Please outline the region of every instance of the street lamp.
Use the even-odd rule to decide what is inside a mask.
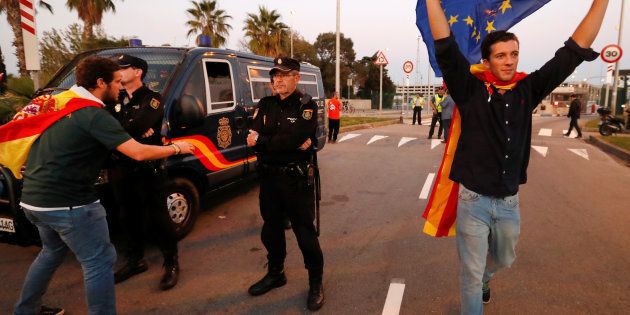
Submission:
[[[336,15],[336,56],[335,79],[335,91],[336,93],[340,93],[340,4],[341,0],[337,0]]]
[[[294,35],[293,26],[293,20],[294,10],[291,10],[289,11],[290,15],[290,36],[290,55],[292,59],[293,57],[293,33]]]

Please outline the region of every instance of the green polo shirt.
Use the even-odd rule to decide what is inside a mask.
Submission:
[[[97,198],[94,186],[95,181],[111,151],[131,138],[124,130],[116,119],[103,109],[95,107],[87,107],[76,111],[58,121],[48,128],[33,144],[27,159],[21,201],[26,204],[37,207],[63,207],[84,205],[95,202]]]

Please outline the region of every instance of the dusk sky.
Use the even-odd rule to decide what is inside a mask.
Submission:
[[[370,0],[341,0],[341,31],[353,40],[358,59],[383,49],[389,61],[387,68],[393,80],[397,83],[403,82],[404,74],[401,66],[406,59],[416,63],[419,32],[415,24],[415,14],[416,0],[404,0],[374,1]],[[122,2],[114,0],[117,9],[115,14],[107,13],[103,20],[102,27],[108,35],[116,37],[136,37],[142,39],[144,45],[161,45],[166,43],[176,46],[194,46],[194,37],[187,38],[185,22],[189,19],[185,11],[190,7],[190,1],[178,0],[127,0]],[[519,36],[521,47],[519,71],[531,72],[547,61],[571,34],[592,3],[590,0],[553,0],[511,29]],[[319,33],[335,31],[335,20],[336,0],[309,1],[267,0],[258,1],[244,0],[218,0],[218,6],[233,17],[229,22],[233,28],[229,35],[227,48],[238,50],[244,34],[242,30],[247,13],[257,13],[259,4],[281,13],[283,23],[291,26],[312,44]],[[54,8],[54,15],[40,8],[37,17],[37,31],[40,38],[43,32],[53,28],[64,29],[71,23],[78,21],[77,13],[68,11],[63,0],[48,0]],[[597,52],[606,45],[617,42],[618,26],[620,18],[621,0],[611,0],[602,29],[593,47]],[[16,61],[12,45],[13,35],[6,21],[6,14],[0,14],[0,43],[9,72],[16,73]],[[605,63],[599,59],[593,62],[582,64],[568,81],[581,81],[586,78],[592,83],[599,84],[605,72]],[[630,69],[630,20],[624,21],[622,44],[625,53],[620,63],[622,69]],[[425,46],[421,41],[419,66],[422,83],[426,83],[427,73],[427,55]],[[416,83],[418,79],[414,70],[411,82]],[[625,3],[625,17],[629,11],[630,3]]]

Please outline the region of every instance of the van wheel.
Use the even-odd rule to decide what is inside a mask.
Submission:
[[[166,190],[166,201],[168,214],[175,227],[176,234],[178,239],[181,239],[187,235],[192,229],[197,218],[199,211],[200,204],[198,191],[193,183],[187,179],[179,177],[171,180],[168,184]]]

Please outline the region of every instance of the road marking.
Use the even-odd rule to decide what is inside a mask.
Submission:
[[[590,160],[589,159],[588,153],[586,149],[567,149],[571,152],[577,155],[586,159],[586,160]]]
[[[538,146],[532,146],[534,145],[530,146],[536,151],[542,155],[543,157],[547,157],[546,156],[548,152],[548,147]]]
[[[362,134],[357,134],[349,133],[351,134],[347,134],[342,137],[338,142],[342,142],[346,140],[348,140],[359,136]]]
[[[569,136],[570,138],[574,138],[577,137],[577,132],[576,130],[572,130],[570,135]],[[563,135],[567,135],[566,134],[568,130],[562,130]]]
[[[552,134],[552,129],[541,128],[538,134],[540,136],[551,136]]]
[[[441,140],[437,139],[432,139],[431,142],[431,149],[433,149],[442,143]]]
[[[398,144],[398,147],[400,147],[406,143],[413,140],[418,139],[414,137],[402,137]]]
[[[367,142],[367,146],[368,145],[374,142],[388,137],[388,136],[375,135]]]
[[[419,199],[427,199],[429,193],[432,185],[433,180],[435,176],[435,173],[429,173],[423,187],[419,196]]]
[[[399,314],[403,296],[405,287],[404,279],[392,279],[392,280],[389,286],[388,292],[382,313],[382,315],[397,315]]]

